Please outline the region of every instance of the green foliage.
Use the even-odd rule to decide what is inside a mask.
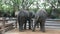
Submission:
[[[47,13],[50,14],[50,10],[52,9],[48,8],[50,9],[46,9]]]
[[[36,8],[34,9],[32,9],[35,13],[39,10]]]
[[[59,5],[60,4],[60,0],[58,0]]]
[[[56,12],[60,13],[60,8],[57,8],[58,11]]]
[[[45,0],[45,2],[41,3],[39,1],[41,1],[41,0],[8,0],[8,3],[7,3],[7,0],[6,1],[5,3],[2,3],[2,0],[0,0],[0,9],[1,11],[0,12],[2,12],[3,15],[4,13],[10,12],[10,15],[13,15],[13,14],[15,11],[18,11],[20,9],[24,8],[24,9],[26,8],[26,9],[29,9],[30,10],[30,9],[36,13],[39,8],[43,7],[43,8],[45,8],[48,13],[48,14],[51,14],[52,11],[51,10],[52,10],[52,8],[54,8],[55,7],[56,8],[57,5],[57,13],[60,13],[60,8],[59,7],[60,7],[59,3],[60,4],[60,0]],[[36,8],[30,8],[36,6]],[[36,3],[35,5],[34,3]],[[25,1],[23,2],[23,1]],[[59,5],[59,6],[58,5]],[[49,7],[48,7],[49,6]],[[47,7],[48,7],[48,8]]]

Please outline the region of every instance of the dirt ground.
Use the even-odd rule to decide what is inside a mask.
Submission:
[[[19,30],[18,29],[14,29],[14,30],[9,31],[4,34],[60,34],[60,30],[58,30],[46,29],[46,32],[44,33],[38,30],[37,30],[34,32],[33,32],[30,30],[26,30],[23,32],[19,32]]]

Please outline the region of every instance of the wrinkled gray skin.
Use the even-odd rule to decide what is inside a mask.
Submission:
[[[27,29],[26,28],[26,24],[28,20],[29,22],[28,21],[29,26],[29,29],[31,29],[31,21],[33,17],[32,12],[30,12],[26,10],[21,10],[18,15],[18,19],[19,27],[19,31],[23,31],[23,29]],[[24,25],[24,28],[23,27]]]
[[[35,15],[35,17],[34,24],[35,22],[33,29],[34,32],[35,30],[35,28],[37,24],[40,24],[40,30],[43,32],[45,32],[45,22],[48,14],[47,13],[45,9],[39,9]]]

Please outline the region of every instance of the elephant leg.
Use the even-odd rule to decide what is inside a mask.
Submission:
[[[40,21],[40,31],[42,31],[42,25],[41,27],[42,23]]]
[[[20,26],[20,22],[19,25],[19,32],[21,30]]]
[[[28,21],[25,21],[24,28],[26,31],[26,22]]]
[[[32,19],[31,24],[32,26],[31,28],[32,30],[33,26],[34,23]]]
[[[23,29],[23,23],[21,23],[23,22],[19,23],[19,31],[21,31],[22,33]]]
[[[33,28],[32,32],[33,30],[34,32],[37,24],[37,21],[35,21]]]
[[[43,21],[40,23],[41,31],[44,32],[45,32],[45,21]]]
[[[29,20],[29,29],[31,29],[31,20]]]

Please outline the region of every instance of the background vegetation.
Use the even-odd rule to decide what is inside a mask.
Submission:
[[[8,17],[14,17],[15,16],[15,12],[20,10],[23,9],[28,9],[26,10],[37,12],[37,10],[41,8],[45,8],[49,15],[49,17],[54,18],[60,18],[60,0],[0,0],[0,17],[4,16],[5,17],[9,15],[11,15]]]

